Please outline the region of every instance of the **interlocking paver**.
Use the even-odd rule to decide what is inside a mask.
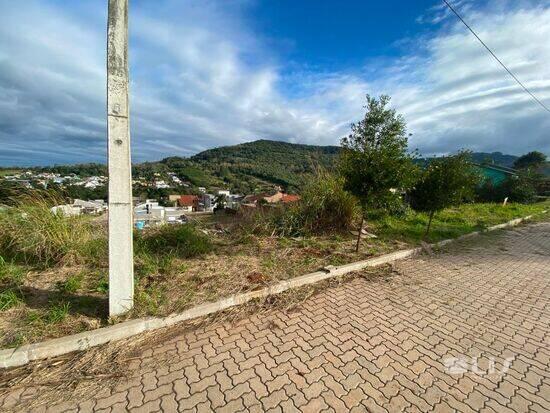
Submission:
[[[505,412],[550,411],[550,350],[550,223],[538,223],[459,244],[440,254],[417,257],[394,264],[395,276],[379,278],[356,278],[311,297],[296,311],[289,313],[274,309],[266,314],[255,314],[231,324],[219,322],[177,333],[164,343],[143,349],[141,356],[130,362],[128,376],[112,386],[92,392],[85,397],[74,395],[67,389],[67,398],[48,405],[31,406],[49,391],[47,387],[16,388],[0,396],[0,411],[41,411],[181,411],[206,412],[319,411],[420,412],[432,411],[487,412]]]

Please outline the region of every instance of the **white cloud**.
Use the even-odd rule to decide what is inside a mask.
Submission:
[[[171,155],[188,155],[207,148],[262,138],[317,144],[334,144],[349,131],[349,123],[361,117],[365,94],[391,94],[394,105],[405,115],[413,134],[412,144],[426,154],[445,152],[467,147],[477,150],[523,153],[534,148],[550,152],[547,134],[550,124],[550,114],[541,110],[507,75],[472,36],[444,10],[436,8],[418,20],[435,25],[430,37],[421,37],[402,43],[408,47],[401,58],[374,62],[345,72],[323,73],[305,69],[288,73],[283,63],[265,47],[260,36],[249,31],[240,11],[247,6],[247,2],[185,1],[161,1],[132,3],[131,22],[132,133],[134,160],[155,159]],[[13,1],[0,1],[0,164],[99,161],[105,161],[105,11],[94,2],[83,2],[73,8],[47,6],[47,1],[29,1],[23,12]],[[540,98],[550,104],[550,83],[545,65],[550,58],[550,8],[524,3],[504,7],[500,4],[477,10],[468,2],[461,5],[467,18],[494,50]]]

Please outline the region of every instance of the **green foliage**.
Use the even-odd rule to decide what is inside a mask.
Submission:
[[[517,169],[521,169],[536,168],[540,166],[546,162],[546,155],[541,152],[537,151],[532,151],[518,158],[514,163],[514,167]]]
[[[259,140],[253,142],[237,145],[212,149],[200,153],[190,158],[191,161],[210,171],[233,188],[243,193],[249,193],[266,186],[266,184],[277,184],[289,189],[295,189],[301,187],[309,176],[313,175],[318,167],[329,169],[333,167],[333,162],[339,151],[339,147],[329,146],[315,146],[265,140]],[[242,187],[242,182],[247,182],[246,187]]]
[[[63,282],[59,282],[57,285],[57,289],[62,293],[74,293],[78,291],[82,286],[82,279],[83,279],[82,275],[74,275],[69,277]]]
[[[106,176],[108,172],[107,170],[107,166],[103,164],[93,163],[84,163],[86,164],[64,165],[58,165],[47,167],[36,168],[38,172],[58,173],[62,175],[68,175],[73,174],[77,175],[81,177],[98,176]]]
[[[476,188],[480,181],[480,177],[471,161],[470,153],[463,151],[454,156],[450,156],[433,159],[427,167],[423,171],[419,180],[409,195],[412,208],[418,211],[429,212],[430,216],[426,231],[426,234],[428,234],[434,213],[448,207],[459,204],[465,200],[472,199]]]
[[[359,214],[357,199],[351,194],[343,189],[344,185],[343,179],[327,172],[320,172],[318,175],[308,181],[301,194],[301,199],[296,205],[302,218],[302,226],[305,233],[319,233],[345,230],[350,228],[354,220]]]
[[[23,267],[17,265],[12,262],[8,262],[0,255],[0,286],[12,285],[13,286],[18,286],[22,283],[26,273]]]
[[[94,236],[88,221],[83,217],[66,217],[60,214],[53,214],[50,210],[51,205],[58,203],[55,199],[48,195],[34,194],[18,199],[15,207],[4,213],[0,214],[0,249],[5,257],[28,264],[34,264],[46,267],[55,264],[81,261],[84,255],[82,249]]]
[[[260,207],[250,212],[245,212],[240,217],[249,225],[245,225],[245,232],[249,231],[260,234],[276,234],[280,236],[293,236],[318,234],[342,231],[350,228],[354,220],[359,213],[358,203],[355,197],[343,189],[343,182],[341,178],[327,172],[320,172],[314,177],[310,178],[304,187],[300,200],[289,205]]]
[[[478,201],[485,202],[503,202],[506,197],[510,202],[527,203],[531,203],[535,201],[537,192],[536,190],[537,178],[531,171],[520,172],[517,176],[509,176],[499,185],[495,185],[489,180],[484,181],[476,190],[476,195]]]
[[[352,126],[352,130],[350,135],[342,140],[341,144],[343,149],[339,160],[339,169],[344,179],[345,188],[355,195],[359,200],[363,208],[379,208],[391,202],[396,195],[389,189],[406,190],[414,184],[417,169],[413,162],[413,157],[407,151],[408,141],[405,122],[401,115],[396,114],[395,110],[388,108],[390,98],[384,95],[377,99],[368,95],[365,118]]]
[[[0,292],[0,311],[4,311],[16,306],[22,302],[20,294],[17,290],[10,288]]]
[[[68,316],[70,308],[70,303],[61,301],[50,306],[46,315],[45,321],[49,324],[54,324],[59,323],[65,319]]]
[[[475,189],[480,181],[480,177],[471,161],[469,152],[460,152],[456,155],[438,158],[432,160],[422,173],[419,180],[410,193],[410,199],[411,205],[416,211],[433,212],[439,211],[450,206],[459,204],[465,200],[472,199]]]
[[[208,253],[212,250],[212,244],[207,236],[201,233],[191,224],[183,225],[166,225],[143,232],[136,232],[134,238],[136,253],[142,254],[174,255],[179,257],[188,258],[197,256]]]

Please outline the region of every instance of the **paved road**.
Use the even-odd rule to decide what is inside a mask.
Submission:
[[[297,311],[289,313],[274,310],[264,315],[251,316],[235,324],[214,324],[180,334],[153,348],[146,349],[140,359],[133,362],[130,377],[114,386],[57,406],[50,404],[50,411],[212,411],[227,412],[250,411],[324,411],[415,412],[419,411],[502,412],[549,412],[550,405],[550,223],[540,223],[493,235],[452,248],[446,253],[399,262],[392,277],[358,278],[313,296]],[[11,408],[24,410],[22,402],[35,397],[36,389],[18,389],[0,401],[0,410]]]

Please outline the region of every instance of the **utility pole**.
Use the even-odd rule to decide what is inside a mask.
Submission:
[[[134,284],[133,267],[133,222],[131,164],[129,121],[129,108],[128,85],[129,81],[128,66],[128,0],[108,0],[107,55],[107,115],[108,127],[109,219],[109,315],[114,316],[125,313],[133,307]]]

